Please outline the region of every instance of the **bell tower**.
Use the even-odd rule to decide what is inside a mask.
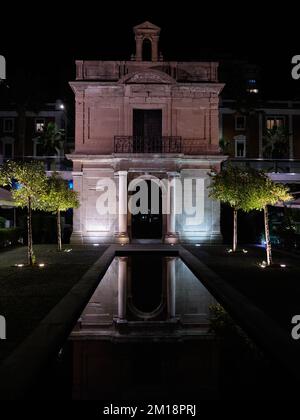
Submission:
[[[160,28],[157,26],[147,21],[143,23],[134,27],[133,29],[135,34],[136,48],[135,61],[152,61],[154,62],[159,60],[158,44],[159,40]]]

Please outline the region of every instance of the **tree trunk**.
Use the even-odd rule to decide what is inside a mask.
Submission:
[[[268,214],[268,209],[266,205],[264,208],[264,215],[265,233],[266,248],[267,258],[267,264],[268,266],[272,264],[272,255],[270,237],[269,225]]]
[[[33,242],[32,239],[32,224],[31,205],[31,197],[28,197],[28,206],[27,221],[28,241],[28,264],[33,267],[34,263]]]
[[[233,252],[236,252],[237,248],[237,210],[235,209],[233,209]]]
[[[57,231],[58,247],[58,251],[60,251],[62,250],[62,246],[61,229],[61,223],[60,210],[58,210],[57,213]]]

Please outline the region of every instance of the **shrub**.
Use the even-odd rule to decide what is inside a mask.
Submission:
[[[23,234],[23,230],[19,228],[0,228],[0,247],[4,247],[18,244],[20,238],[22,238]]]

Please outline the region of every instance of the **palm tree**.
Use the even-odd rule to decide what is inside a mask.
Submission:
[[[271,128],[266,130],[263,140],[264,140],[263,153],[264,157],[274,159],[282,159],[287,158],[288,150],[288,133],[286,128],[279,126],[275,125]]]
[[[38,137],[39,142],[41,143],[44,153],[46,156],[47,166],[47,170],[50,170],[51,164],[51,157],[57,155],[62,148],[65,134],[65,130],[57,128],[57,125],[53,122],[49,122],[44,128],[40,135]]]

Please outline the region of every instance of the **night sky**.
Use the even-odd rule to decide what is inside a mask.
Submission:
[[[128,2],[129,6],[123,2],[121,8],[116,1],[111,8],[104,6],[104,2],[53,2],[30,2],[22,6],[14,2],[12,6],[1,4],[0,54],[6,56],[8,79],[10,83],[24,75],[29,85],[39,79],[39,89],[45,100],[52,100],[58,97],[72,103],[72,94],[67,82],[74,79],[75,68],[74,63],[75,59],[129,59],[134,50],[133,26],[148,20],[162,28],[160,47],[165,59],[183,60],[231,57],[237,59],[245,59],[262,67],[264,97],[275,99],[300,98],[300,81],[293,81],[290,76],[292,55],[300,54],[300,25],[296,22],[298,11],[273,1],[264,13],[259,3],[234,2],[232,8],[227,5],[221,9],[215,1],[210,9],[205,7],[201,2]],[[166,11],[166,5],[170,5],[170,11]]]

